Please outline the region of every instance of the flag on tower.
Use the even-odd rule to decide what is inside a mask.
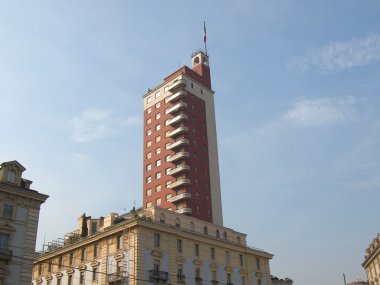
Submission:
[[[204,42],[205,44],[207,39],[206,36],[206,29],[205,20],[204,23]]]

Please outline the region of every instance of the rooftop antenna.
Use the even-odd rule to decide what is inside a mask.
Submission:
[[[206,25],[204,20],[204,37],[203,39],[204,43],[206,56],[207,54],[208,56],[207,52],[207,48],[206,41],[207,43],[206,29]]]

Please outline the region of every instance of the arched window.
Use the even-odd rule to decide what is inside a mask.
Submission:
[[[194,60],[194,64],[199,64],[200,60],[199,61],[199,57],[196,57]]]
[[[227,240],[227,234],[224,230],[223,235],[223,239],[226,240]]]
[[[207,226],[204,226],[204,234],[207,235],[208,235],[208,230]]]
[[[193,231],[194,231],[194,223],[192,222],[190,222],[190,230]]]
[[[162,212],[160,215],[160,223],[165,223],[165,216]]]
[[[176,228],[180,228],[180,219],[178,218],[176,218],[175,225]]]
[[[220,238],[220,233],[218,229],[216,231],[216,237],[219,238]]]
[[[16,182],[16,172],[13,170],[9,170],[7,174],[7,182],[14,183]]]

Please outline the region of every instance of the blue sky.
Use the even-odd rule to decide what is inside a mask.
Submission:
[[[51,196],[41,209],[37,248],[41,248],[43,240],[50,241],[75,228],[77,217],[84,212],[95,217],[111,212],[120,212],[142,204],[142,95],[180,65],[189,65],[191,52],[203,46],[203,21],[206,20],[213,88],[216,93],[216,110],[222,193],[225,226],[247,233],[249,244],[267,250],[275,255],[271,263],[271,273],[280,277],[290,276],[298,284],[343,284],[342,273],[346,273],[347,280],[364,279],[365,273],[361,266],[365,249],[379,230],[377,212],[380,196],[380,7],[379,1],[232,1],[51,1],[0,1],[0,109],[1,119],[0,161],[17,160],[27,168],[24,176],[34,181],[33,188]]]

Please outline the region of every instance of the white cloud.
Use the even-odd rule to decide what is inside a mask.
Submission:
[[[117,134],[121,132],[124,128],[130,126],[134,126],[140,123],[140,118],[134,116],[127,118],[115,118],[109,110],[105,110],[94,108],[90,108],[83,111],[80,115],[73,118],[69,121],[68,125],[72,132],[71,136],[74,141],[82,143],[104,138],[108,136]]]
[[[355,106],[355,99],[350,96],[349,97],[338,99],[327,98],[311,100],[303,100],[294,104],[293,108],[286,112],[282,119],[283,120],[301,127],[315,127],[342,122],[353,117],[356,113]]]
[[[311,68],[315,67],[325,72],[335,72],[343,70],[375,63],[380,61],[380,35],[376,34],[372,34],[367,37],[360,39],[356,39],[346,42],[339,42],[331,43],[326,46],[319,49],[319,50],[308,52],[304,57],[292,60],[289,64],[289,68],[305,71]]]

